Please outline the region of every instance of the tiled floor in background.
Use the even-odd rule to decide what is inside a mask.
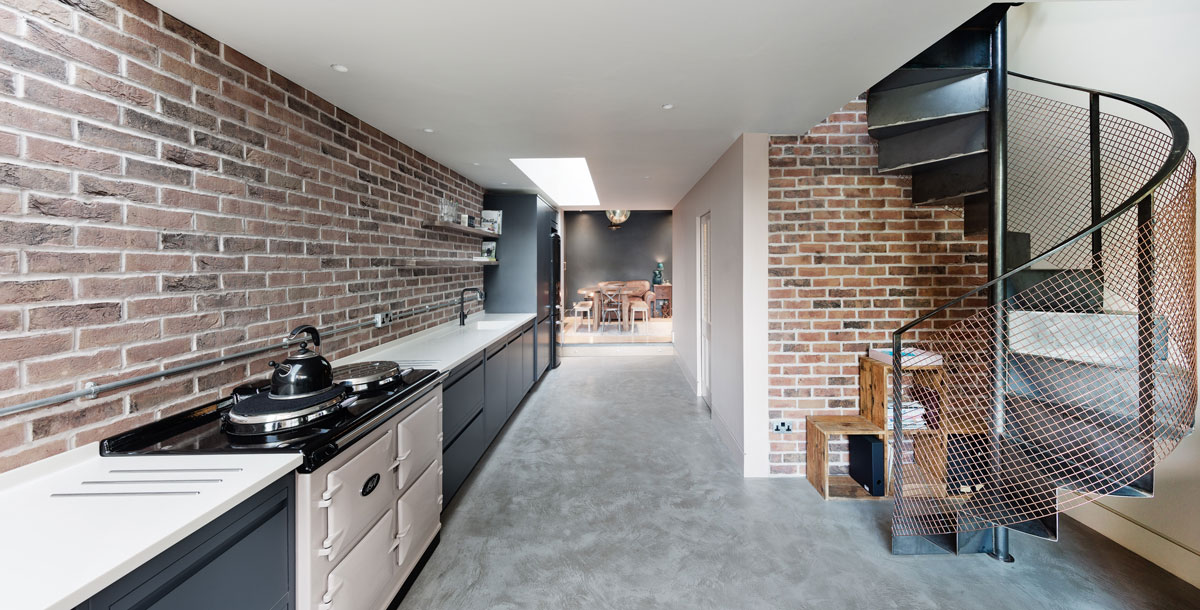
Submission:
[[[672,343],[672,318],[652,318],[647,321],[640,320],[633,322],[631,330],[621,330],[615,321],[593,324],[590,329],[585,319],[567,316],[564,320],[563,344],[610,344],[633,343]]]

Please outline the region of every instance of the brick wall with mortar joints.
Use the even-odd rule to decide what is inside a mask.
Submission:
[[[218,355],[232,345],[253,346],[275,342],[301,322],[326,327],[360,319],[378,311],[408,308],[452,298],[463,287],[483,285],[480,268],[401,269],[395,263],[407,258],[477,255],[480,239],[421,229],[445,196],[476,213],[481,207],[483,188],[275,72],[141,0],[0,0],[0,354],[0,407],[79,388],[88,380],[107,382]],[[99,397],[0,418],[0,472],[84,444],[210,400],[263,369],[269,354]],[[453,310],[443,310],[380,329],[368,329],[323,341],[322,351],[333,359],[453,319]]]
[[[876,142],[868,135],[865,96],[853,100],[802,136],[776,135],[770,139],[768,300],[769,304],[769,418],[796,421],[794,433],[770,433],[770,473],[781,476],[805,475],[805,420],[810,416],[858,414],[857,358],[871,347],[890,347],[891,332],[906,322],[984,282],[987,270],[987,239],[963,237],[961,212],[943,207],[912,207],[909,176],[879,174]],[[831,441],[831,469],[844,474],[848,460],[845,437]]]

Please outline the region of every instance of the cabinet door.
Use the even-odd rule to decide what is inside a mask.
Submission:
[[[523,365],[522,369],[523,383],[523,395],[527,393],[534,383],[535,349],[535,333],[532,327],[523,334]]]
[[[289,473],[286,479],[265,489],[136,569],[79,606],[75,610],[192,610],[254,610],[291,608],[295,605],[291,582],[293,561],[291,511],[292,477]]]
[[[482,360],[469,372],[459,377],[457,381],[452,381],[443,391],[443,419],[444,445],[448,445],[484,407],[485,372]]]
[[[460,487],[470,474],[487,448],[483,418],[482,416],[474,419],[452,444],[443,452],[443,492],[447,504],[454,496]]]
[[[518,335],[506,348],[506,355],[508,371],[506,411],[506,417],[510,417],[515,410],[524,395],[524,382],[522,374],[523,368],[523,338]]]
[[[551,336],[551,326],[553,322],[553,317],[548,317],[537,324],[536,339],[536,373],[535,378],[539,379],[545,374],[549,367],[551,352],[550,346]]]
[[[487,360],[485,373],[486,379],[485,388],[486,394],[484,411],[486,439],[489,444],[493,441],[507,420],[509,411],[508,407],[509,399],[508,376],[509,378],[508,348],[506,347],[495,353]]]

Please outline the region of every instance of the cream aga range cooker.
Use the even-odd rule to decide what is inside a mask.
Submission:
[[[436,370],[403,369],[393,362],[363,362],[331,370],[329,387],[319,388],[324,381],[318,369],[316,387],[300,387],[296,378],[312,353],[303,348],[277,368],[271,380],[238,386],[231,396],[186,411],[101,442],[104,455],[180,454],[246,452],[301,452],[305,460],[296,473],[296,607],[303,610],[382,610],[392,601],[440,532],[442,419],[441,374]],[[281,379],[281,369],[292,376],[292,385]]]

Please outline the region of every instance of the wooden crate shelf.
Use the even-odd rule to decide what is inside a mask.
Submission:
[[[890,462],[890,452],[887,447],[888,433],[881,427],[877,426],[862,416],[852,415],[848,416],[813,416],[806,419],[806,439],[807,443],[806,476],[811,483],[825,499],[882,499],[890,496],[891,483]],[[860,485],[847,475],[837,475],[829,472],[829,440],[831,436],[865,435],[879,437],[885,444],[885,455],[889,456],[885,467],[885,485],[887,490],[884,496],[872,496]]]
[[[499,238],[501,234],[474,227],[468,227],[458,223],[438,220],[425,222],[422,227],[428,230],[437,230],[455,232],[476,237],[487,238],[492,239]]]
[[[892,368],[889,364],[864,356],[859,357],[859,415],[835,416],[811,416],[806,420],[806,477],[825,499],[881,499],[892,496],[892,464],[893,456],[887,419],[891,399],[889,385]],[[849,476],[834,474],[829,471],[829,438],[835,436],[848,436],[865,435],[879,437],[885,444],[885,495],[877,497],[871,495]],[[921,367],[906,367],[905,371],[917,382],[931,387],[940,393],[944,391],[944,375],[941,365]],[[945,463],[938,471],[936,464],[923,464],[931,473],[922,473],[922,489],[936,487],[923,482],[935,479],[940,471],[944,481]],[[946,443],[944,433],[937,432],[914,440],[919,443]],[[944,485],[940,485],[941,494],[945,495]]]

